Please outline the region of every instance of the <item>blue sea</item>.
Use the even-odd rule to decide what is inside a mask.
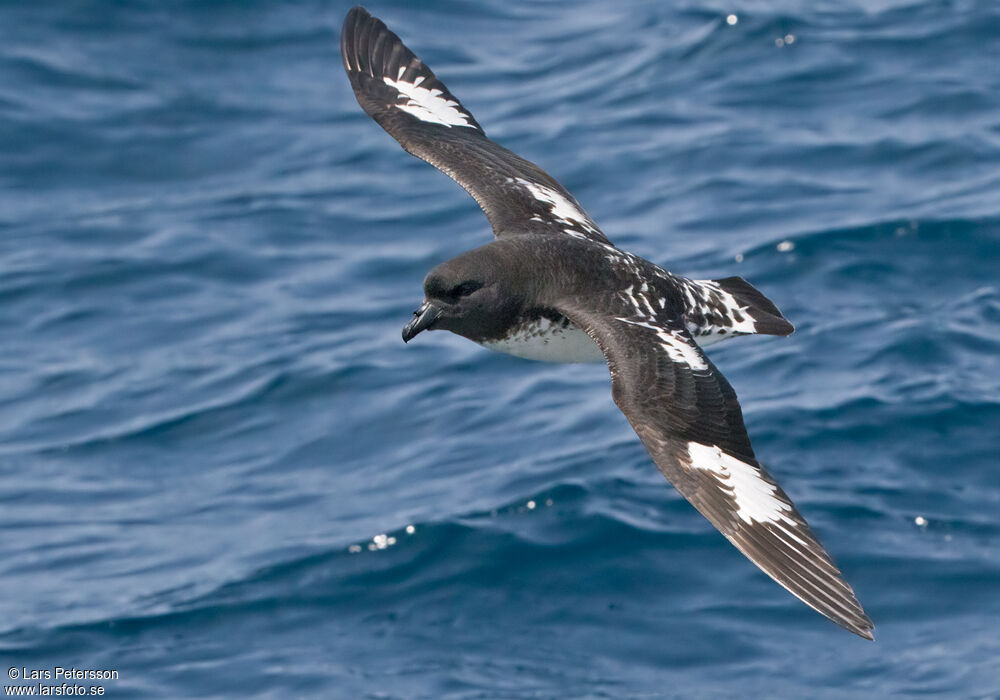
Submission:
[[[738,391],[756,450],[819,534],[877,626],[874,644],[847,633],[800,603],[748,562],[663,480],[612,399],[604,365],[548,365],[492,353],[453,335],[431,332],[404,346],[399,332],[422,299],[421,279],[432,266],[491,239],[477,204],[445,176],[403,152],[355,103],[336,46],[348,2],[176,1],[9,2],[0,3],[0,649],[5,688],[60,685],[56,667],[115,673],[118,678],[69,682],[117,698],[1000,698],[1000,5],[990,0],[728,0],[536,2],[381,1],[369,6],[431,66],[495,140],[545,168],[572,192],[614,242],[677,273],[701,279],[741,275],[765,292],[798,328],[790,338],[746,337],[713,347],[709,354]]]

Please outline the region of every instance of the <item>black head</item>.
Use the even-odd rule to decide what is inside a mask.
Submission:
[[[476,341],[502,336],[524,307],[524,300],[531,290],[523,288],[523,275],[516,269],[508,269],[504,263],[505,257],[493,246],[484,246],[441,264],[430,271],[424,281],[425,303],[414,313],[415,317],[403,330],[403,341],[408,341],[423,330],[447,330]]]

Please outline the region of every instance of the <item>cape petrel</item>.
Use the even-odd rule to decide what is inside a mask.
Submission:
[[[559,362],[606,361],[611,373],[612,395],[664,476],[744,555],[803,602],[855,634],[873,640],[873,624],[792,501],[754,456],[735,391],[702,350],[705,345],[740,334],[789,335],[794,329],[771,301],[740,277],[696,281],[669,272],[613,245],[568,191],[543,170],[490,140],[474,117],[421,60],[382,22],[357,6],[346,16],[341,37],[342,59],[355,94],[364,111],[400,143],[405,150],[438,168],[465,188],[483,208],[496,239],[433,268],[424,281],[425,301],[402,331],[404,342],[425,330],[447,330],[492,349],[526,358]]]

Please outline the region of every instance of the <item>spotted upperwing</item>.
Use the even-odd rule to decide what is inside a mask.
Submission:
[[[872,640],[872,624],[849,586],[788,496],[754,457],[736,394],[728,382],[699,348],[682,321],[658,318],[616,298],[606,299],[602,309],[583,307],[578,300],[568,300],[556,307],[595,340],[604,354],[611,372],[613,397],[663,474],[725,537],[767,574],[808,605],[853,633]]]
[[[611,244],[572,196],[554,179],[535,165],[490,140],[473,116],[421,60],[411,52],[385,24],[362,8],[356,6],[346,16],[341,35],[342,59],[356,97],[363,109],[410,153],[433,165],[464,187],[479,203],[497,236],[531,233],[559,233]]]

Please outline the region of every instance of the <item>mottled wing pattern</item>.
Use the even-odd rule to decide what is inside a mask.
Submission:
[[[737,397],[729,383],[702,352],[681,320],[667,321],[619,292],[583,307],[577,299],[558,307],[571,321],[587,331],[603,351],[610,368],[614,398],[666,478],[748,558],[797,597],[838,624],[863,637],[871,639],[873,626],[854,594],[788,496],[756,460],[746,430]]]
[[[347,14],[341,34],[341,52],[344,65],[355,94],[363,109],[410,153],[433,165],[464,187],[479,203],[497,236],[531,233],[560,233],[605,243],[609,241],[570,194],[554,179],[535,165],[490,140],[472,115],[422,61],[416,56],[379,20],[360,7],[355,7]]]

